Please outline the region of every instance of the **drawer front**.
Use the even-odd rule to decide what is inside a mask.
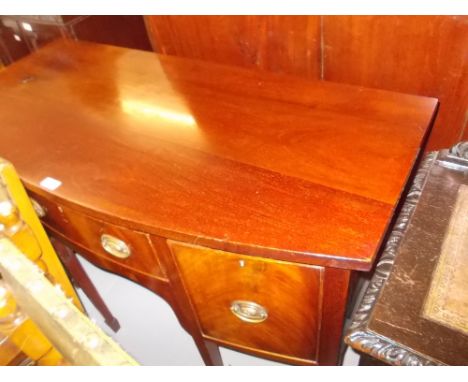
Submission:
[[[58,205],[39,195],[29,192],[36,210],[43,208],[37,215],[42,215],[41,220],[47,226],[60,233],[73,243],[98,256],[114,261],[127,268],[154,277],[165,278],[165,273],[162,268],[157,255],[154,251],[146,234],[134,231],[101,221],[66,207]]]
[[[168,244],[176,259],[182,279],[196,311],[205,336],[231,346],[309,361],[317,361],[320,329],[323,272],[323,268],[235,254],[169,241]]]

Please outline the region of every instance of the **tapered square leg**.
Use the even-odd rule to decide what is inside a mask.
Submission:
[[[50,239],[57,253],[69,274],[78,287],[80,287],[104,318],[107,325],[116,333],[120,328],[120,325],[117,319],[112,314],[79,261],[76,256],[75,252],[69,247],[60,241],[54,238]]]

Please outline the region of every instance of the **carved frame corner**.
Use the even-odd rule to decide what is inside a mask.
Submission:
[[[429,173],[438,156],[439,152],[430,152],[424,158],[416,174],[406,198],[388,239],[381,257],[377,265],[373,276],[362,299],[353,315],[351,323],[345,333],[345,343],[358,351],[362,352],[391,365],[405,366],[430,365],[442,365],[438,362],[425,357],[409,349],[395,343],[384,337],[378,335],[367,328],[377,300],[386,282],[390,275],[403,238],[406,232],[417,205]]]

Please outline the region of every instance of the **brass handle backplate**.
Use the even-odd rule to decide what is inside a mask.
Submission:
[[[46,209],[36,200],[34,198],[30,198],[32,206],[37,215],[41,218],[45,217],[46,213]]]
[[[128,258],[131,254],[131,250],[129,246],[123,241],[111,235],[107,234],[103,234],[101,237],[101,243],[102,247],[106,252],[115,257],[123,259]]]
[[[264,321],[268,318],[268,313],[267,309],[260,305],[252,301],[248,301],[236,300],[231,303],[231,312],[237,317],[243,321],[251,323],[260,323]]]

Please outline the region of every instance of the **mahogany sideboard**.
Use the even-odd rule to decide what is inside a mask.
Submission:
[[[0,72],[0,155],[13,163],[32,198],[40,205],[42,220],[49,233],[99,266],[138,282],[164,298],[173,308],[182,326],[191,334],[206,364],[222,364],[218,345],[293,364],[329,365],[338,363],[350,278],[358,271],[370,271],[432,126],[438,103],[436,99],[320,81],[311,81],[287,75],[222,65],[97,44],[58,40]]]

